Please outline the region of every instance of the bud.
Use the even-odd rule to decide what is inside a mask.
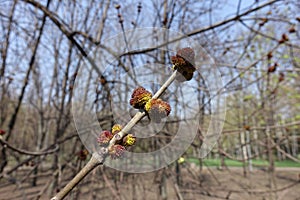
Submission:
[[[113,124],[112,131],[113,136],[114,135],[118,133],[122,130],[123,127],[119,124],[115,124],[114,126]]]
[[[107,82],[104,76],[102,74],[100,78],[99,79],[99,83],[100,81],[101,85],[105,85]]]
[[[289,39],[287,35],[286,34],[282,34],[282,36],[280,40],[279,39],[279,44],[281,44],[287,41],[289,41]]]
[[[88,153],[89,152],[85,149],[83,150],[82,150],[77,153],[78,159],[83,161],[86,160]]]
[[[151,100],[147,102],[145,106],[145,110],[147,111],[150,116],[150,118],[156,122],[160,122],[161,119],[166,117],[170,114],[171,110],[171,109],[170,105],[166,102],[160,99],[151,99]]]
[[[143,109],[146,103],[152,98],[152,94],[144,88],[143,87],[139,87],[134,90],[130,100],[130,105],[137,109]]]
[[[142,6],[140,1],[137,7],[138,8],[138,12],[141,12]]]
[[[245,125],[244,128],[245,130],[249,131],[251,127],[249,125]]]
[[[289,28],[289,33],[295,33],[296,31],[295,26],[294,25]]]
[[[123,138],[124,147],[125,146],[130,146],[134,145],[136,141],[136,137],[131,134],[129,134]]]
[[[273,53],[270,51],[267,55],[267,59],[270,60],[271,60],[272,56],[273,58]]]
[[[259,22],[259,26],[264,26],[265,24],[266,22],[267,24],[268,20],[267,18],[262,18],[260,24]]]
[[[116,4],[114,5],[117,10],[121,8],[122,7],[118,4]]]
[[[276,62],[275,64],[270,66],[268,69],[268,73],[272,73],[276,71],[278,65]]]
[[[176,56],[172,56],[171,59],[171,61],[174,66],[173,68],[179,70],[183,70],[189,72],[194,72],[195,70],[195,66],[194,68],[195,62],[195,54],[193,49],[188,47],[187,48],[183,48],[178,50]]]
[[[115,144],[117,145],[113,145],[109,150],[109,153],[112,159],[116,159],[121,157],[123,155],[125,151],[125,147],[121,145]]]
[[[280,72],[279,75],[278,82],[280,82],[284,81],[285,76],[284,73]]]
[[[0,129],[0,135],[4,135],[6,132],[5,131]]]
[[[110,131],[104,130],[106,131],[102,131],[97,139],[97,141],[100,145],[104,145],[108,144],[111,139],[112,139],[113,135]]]
[[[193,78],[193,72],[197,69],[193,66],[195,65],[195,54],[193,49],[188,47],[187,48],[183,48],[178,50],[176,56],[171,56],[171,61],[173,65],[173,70],[176,70],[183,75],[185,79],[179,77],[180,81],[191,80],[192,76]]]

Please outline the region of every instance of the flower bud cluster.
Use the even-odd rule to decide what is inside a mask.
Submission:
[[[171,111],[171,106],[166,102],[161,99],[157,98],[151,98],[153,97],[152,93],[147,90],[143,87],[138,87],[132,92],[131,98],[129,102],[132,107],[136,109],[141,109],[147,112],[151,120],[152,120],[158,124],[161,120],[169,115]],[[123,127],[119,124],[115,124],[112,128],[111,131],[105,130],[100,133],[97,139],[98,144],[103,148],[107,150],[112,159],[116,159],[122,157],[127,147],[134,145],[136,141],[136,137],[131,134],[127,134],[122,137],[118,132],[121,132]],[[195,53],[193,49],[186,47],[178,50],[175,56],[171,56],[171,61],[173,65],[173,71],[177,70],[182,76],[175,77],[180,81],[185,81],[191,80],[196,69],[194,66],[195,64]],[[114,137],[117,141],[111,147],[109,144]],[[116,9],[119,10],[121,6],[115,5]],[[109,146],[109,149],[105,148]]]
[[[116,144],[115,144],[108,149],[108,152],[112,159],[116,159],[122,157],[126,149],[126,147],[132,146],[134,145],[136,141],[136,137],[131,134],[126,134],[126,135],[118,140],[117,140]],[[123,127],[121,125],[117,124],[116,124],[112,127],[111,131],[105,130],[100,133],[97,139],[98,144],[103,147],[107,147],[108,146],[110,141],[114,136],[118,136],[117,134],[121,131]]]
[[[130,105],[137,109],[144,109],[149,115],[151,120],[155,122],[160,122],[162,118],[163,118],[167,117],[170,113],[171,112],[171,108],[169,104],[161,99],[152,99],[152,94],[144,88],[142,87],[137,87],[133,92],[130,101]]]
[[[188,81],[192,79],[194,71],[196,70],[195,65],[195,53],[193,49],[188,47],[186,47],[178,50],[175,56],[171,56],[171,61],[173,65],[173,70],[177,70],[182,76],[177,77],[177,80],[182,81],[180,82],[187,81]]]

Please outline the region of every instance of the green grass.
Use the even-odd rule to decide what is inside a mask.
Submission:
[[[283,161],[275,161],[275,167],[300,167],[300,163],[295,162],[290,160],[285,160]],[[220,166],[220,159],[203,159],[204,165],[212,167],[215,167]],[[234,167],[242,167],[243,165],[243,163],[238,161],[227,159],[225,159],[225,163],[227,166]],[[268,161],[255,159],[256,160],[252,160],[252,164],[255,166],[260,166],[265,167],[263,166],[268,166]],[[191,162],[196,164],[199,165],[199,159],[197,158],[189,158],[188,157],[187,162]]]

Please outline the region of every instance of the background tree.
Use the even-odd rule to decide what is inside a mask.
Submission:
[[[297,178],[293,172],[287,176],[290,180],[283,181],[276,169],[276,162],[286,160],[299,161],[299,137],[300,111],[299,82],[300,77],[299,42],[300,4],[297,0],[247,1],[243,0],[233,1],[220,0],[214,1],[177,1],[173,0],[133,1],[119,2],[107,0],[79,1],[66,1],[2,0],[0,4],[0,47],[1,59],[0,82],[0,121],[1,139],[0,169],[1,175],[0,190],[9,191],[7,198],[48,198],[60,190],[83,166],[89,157],[77,134],[72,117],[71,108],[74,84],[81,66],[87,61],[93,63],[83,87],[82,95],[87,101],[93,91],[95,109],[100,124],[109,130],[117,119],[125,123],[132,111],[126,106],[122,112],[128,114],[126,119],[116,115],[110,105],[113,96],[118,103],[127,102],[131,94],[115,94],[116,88],[121,87],[126,91],[137,81],[134,72],[139,73],[139,65],[147,63],[148,74],[160,81],[170,74],[170,52],[162,51],[158,48],[121,57],[113,63],[97,60],[97,55],[89,53],[97,47],[101,53],[109,55],[119,48],[119,44],[104,45],[106,39],[130,29],[149,27],[160,27],[177,31],[187,35],[204,48],[214,59],[223,79],[226,99],[227,115],[222,135],[208,158],[222,158],[222,172],[206,167],[200,172],[198,166],[199,150],[209,123],[209,118],[212,107],[207,101],[211,98],[205,78],[200,76],[194,77],[198,84],[194,89],[199,104],[205,104],[201,111],[198,134],[193,143],[183,156],[187,160],[185,164],[174,163],[167,168],[148,174],[130,174],[103,167],[94,171],[71,193],[70,198],[85,198],[137,199],[149,197],[154,194],[163,199],[182,199],[202,197],[225,198],[236,198],[243,194],[251,196],[260,196],[270,199],[279,199],[288,191],[288,198],[296,197]],[[143,149],[154,150],[166,144],[172,139],[178,123],[183,119],[178,118],[170,120],[166,127],[160,134],[140,142],[135,150]],[[239,177],[239,172],[226,167],[228,159],[242,162],[244,179],[229,179],[232,184],[227,184],[227,174]],[[257,174],[270,182],[268,187],[257,185],[253,179]],[[97,70],[97,66],[102,61],[109,66],[102,75]],[[188,108],[188,103],[181,108],[180,103],[175,101],[172,107],[175,114],[179,109]],[[154,30],[151,39],[155,45],[159,41]],[[255,164],[256,159],[264,160],[266,165],[262,166]],[[155,91],[159,88],[154,84],[147,87]],[[179,84],[173,91],[182,92],[182,88]],[[117,82],[124,74],[129,76],[124,80]],[[168,93],[163,97],[172,100]],[[207,165],[205,160],[200,159],[200,163]],[[169,38],[167,34],[160,37]],[[19,189],[12,193],[15,188]]]

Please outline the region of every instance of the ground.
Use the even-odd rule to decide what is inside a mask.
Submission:
[[[166,180],[167,188],[166,193],[169,199],[179,199],[179,196],[186,200],[190,200],[199,199],[204,200],[223,199],[248,200],[246,199],[265,200],[269,199],[288,200],[300,200],[300,183],[299,178],[300,172],[300,168],[277,168],[275,175],[276,188],[270,189],[270,177],[266,171],[261,169],[256,169],[244,178],[242,168],[232,168],[220,170],[214,167],[204,168],[201,172],[197,169],[190,167],[181,169],[182,174],[180,183],[178,188],[175,179],[175,174],[169,170],[166,170]],[[104,169],[107,175],[103,176],[103,170],[98,169],[87,177],[84,182],[80,184],[80,190],[73,191],[66,199],[116,199],[119,197],[124,200],[135,199],[139,199],[148,200],[161,199],[159,187],[161,180],[162,171],[158,173],[132,174],[123,174],[119,177],[117,182],[111,180],[115,172],[110,169]],[[0,182],[0,200],[9,200],[14,199],[18,200],[33,199],[49,199],[47,192],[53,175],[46,172],[41,172],[38,177],[37,186],[33,187],[30,184],[32,180],[32,176],[26,177],[30,169],[24,169],[15,174],[18,178],[18,184],[12,183],[14,180],[7,178],[2,178]]]

